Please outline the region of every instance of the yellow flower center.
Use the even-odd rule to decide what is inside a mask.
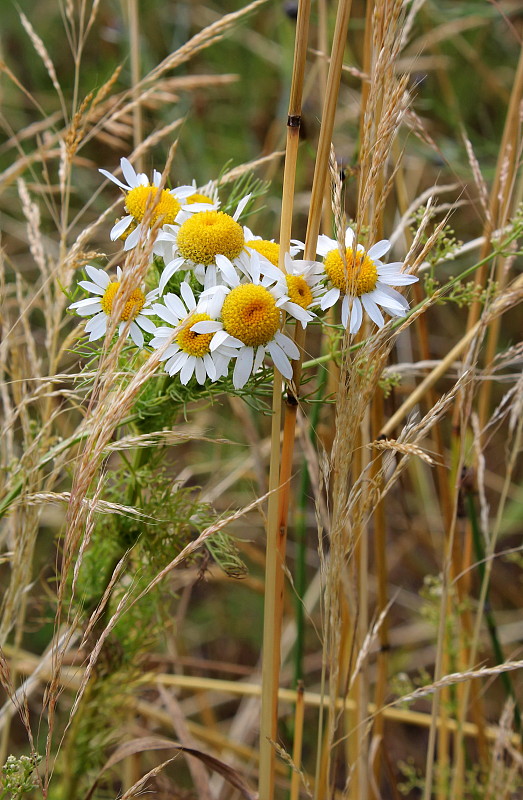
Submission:
[[[286,275],[287,293],[292,302],[300,306],[306,310],[311,303],[313,298],[311,290],[306,281],[302,276],[290,275]]]
[[[344,264],[339,250],[335,249],[328,253],[324,262],[325,271],[334,286],[347,294],[358,297],[374,290],[378,279],[377,267],[374,262],[364,251],[354,254],[352,248],[346,248],[346,265]]]
[[[214,333],[203,334],[199,334],[189,329],[197,322],[212,320],[206,313],[193,314],[187,324],[177,336],[175,341],[182,350],[192,356],[201,357],[210,352],[210,343]]]
[[[266,344],[272,340],[280,325],[281,314],[271,293],[264,287],[252,284],[243,284],[232,289],[225,299],[222,310],[222,317],[224,328],[230,335],[235,337],[248,346],[255,347]]]
[[[139,314],[145,303],[145,296],[141,289],[137,288],[132,291],[125,304],[122,313],[120,317],[120,321],[127,321],[134,318]],[[120,282],[114,280],[108,286],[100,301],[103,310],[107,315],[111,314],[114,301],[120,286]]]
[[[230,216],[224,212],[214,211],[205,211],[194,214],[180,226],[177,237],[177,246],[181,255],[197,264],[208,265],[214,263],[217,254],[221,254],[232,260],[239,255],[245,245],[242,227]]]
[[[212,205],[214,201],[209,196],[199,193],[194,193],[185,199],[185,203],[188,204],[203,203],[207,203]]]
[[[177,199],[165,189],[161,190],[160,198],[157,197],[159,189],[154,186],[138,186],[129,191],[126,195],[125,206],[128,212],[138,222],[142,221],[148,208],[154,206],[154,210],[150,219],[151,226],[161,218],[164,224],[173,224],[180,210],[181,205]]]
[[[255,250],[263,256],[274,265],[278,267],[279,259],[279,244],[266,240],[252,240],[247,242],[247,246]]]

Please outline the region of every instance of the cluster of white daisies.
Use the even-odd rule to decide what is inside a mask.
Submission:
[[[178,375],[184,385],[194,377],[200,385],[227,376],[232,360],[234,364],[232,379],[235,388],[242,388],[268,355],[286,380],[292,377],[291,361],[300,357],[295,342],[282,331],[283,322],[299,322],[304,328],[316,315],[316,311],[330,309],[341,297],[341,322],[353,334],[362,324],[363,310],[378,327],[385,325],[381,309],[391,316],[405,316],[409,306],[404,297],[392,287],[414,283],[418,278],[401,271],[401,262],[383,264],[380,259],[389,251],[390,243],[384,239],[366,250],[360,243],[354,248],[355,232],[347,228],[343,253],[336,240],[320,234],[316,251],[323,262],[296,260],[304,245],[294,241],[284,260],[284,272],[279,267],[279,244],[256,236],[238,221],[250,196],[243,197],[232,216],[222,211],[213,183],[199,190],[194,185],[161,190],[161,174],[155,170],[151,181],[144,173],[137,173],[125,157],[120,160],[125,183],[103,169],[99,171],[124,190],[126,214],[111,228],[111,240],[123,239],[125,251],[130,251],[154,229],[157,235],[152,245],[155,261],[164,265],[157,287],[145,294],[144,286],[136,287],[127,298],[119,322],[118,335],[127,334],[137,348],[161,348],[167,374]],[[104,270],[87,265],[88,279],[78,283],[90,296],[69,306],[79,315],[90,318],[84,328],[91,342],[104,336],[123,274],[119,267],[114,281]],[[175,275],[176,292],[164,292]],[[146,345],[144,333],[152,336]]]

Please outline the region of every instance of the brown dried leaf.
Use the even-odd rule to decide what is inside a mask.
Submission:
[[[236,770],[217,758],[192,747],[185,747],[178,742],[162,737],[149,736],[138,738],[125,743],[118,747],[103,767],[97,779],[83,800],[90,800],[96,788],[103,773],[131,755],[150,750],[158,750],[173,749],[193,756],[199,759],[210,769],[219,774],[241,793],[246,800],[257,800],[257,795],[248,785],[243,778]]]

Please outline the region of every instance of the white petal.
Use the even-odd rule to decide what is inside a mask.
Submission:
[[[275,341],[272,341],[267,344],[266,348],[270,354],[276,367],[287,380],[292,380],[292,368],[289,360],[283,351]]]
[[[137,177],[137,173],[127,158],[122,157],[120,161],[123,176],[127,182],[129,187],[134,188],[139,185]]]
[[[217,376],[217,372],[215,363],[213,359],[209,353],[206,353],[203,357],[204,366],[208,376],[212,381],[216,380]]]
[[[189,356],[187,360],[183,366],[180,372],[180,380],[183,385],[186,385],[194,373],[197,358],[193,356]]]
[[[150,320],[146,317],[141,314],[139,314],[136,318],[135,322],[144,330],[149,333],[154,334],[156,331],[156,325]]]
[[[139,242],[141,237],[144,232],[144,227],[141,222],[126,238],[124,244],[124,250],[128,251],[134,248]]]
[[[384,326],[385,322],[382,314],[375,302],[371,298],[368,294],[363,294],[361,297],[361,301],[365,310],[373,322],[380,328]]]
[[[135,345],[139,348],[143,348],[144,344],[144,339],[143,334],[140,328],[133,320],[130,325],[130,329],[129,331],[131,338]]]
[[[181,369],[182,369],[185,364],[189,358],[189,355],[185,351],[181,351],[170,359],[170,360],[165,363],[165,368],[168,373],[172,376]]]
[[[238,286],[240,281],[237,273],[231,261],[225,256],[219,253],[216,257],[216,264],[224,276],[228,284],[232,287]]]
[[[77,314],[81,316],[90,316],[98,312],[102,311],[102,307],[100,303],[96,298],[87,298],[83,300],[74,303],[69,306],[70,309],[75,309]]]
[[[171,312],[177,316],[179,320],[184,319],[187,315],[187,311],[181,299],[176,295],[172,293],[167,293],[164,298],[165,304]]]
[[[196,303],[193,292],[189,284],[185,281],[183,281],[180,286],[180,292],[185,303],[189,311],[193,311],[196,307]]]
[[[314,317],[314,315],[310,313],[297,304],[290,301],[285,305],[285,309],[295,318],[301,322],[303,329]]]
[[[400,274],[396,273],[390,274],[384,274],[378,271],[378,282],[393,286],[409,285],[418,281],[417,276],[406,274]]]
[[[110,278],[104,270],[96,268],[90,265],[86,265],[85,269],[92,281],[100,287],[104,289],[108,286],[110,282]]]
[[[281,281],[283,273],[280,269],[270,262],[266,260],[263,260],[260,266],[261,274],[268,277],[273,281]],[[292,274],[290,270],[286,270],[288,274]]]
[[[208,356],[204,356],[204,360],[209,357],[211,359],[215,369],[214,377],[213,378],[208,369],[209,376],[213,381],[227,374],[231,356],[227,353],[221,350],[213,353],[212,357]]]
[[[347,248],[351,248],[353,244],[355,237],[355,233],[352,228],[348,227],[345,234],[345,247]]]
[[[337,242],[324,234],[320,234],[318,237],[316,251],[320,256],[326,256],[330,252],[338,247]]]
[[[164,321],[169,323],[176,327],[179,325],[180,319],[178,315],[176,315],[169,309],[165,306],[161,304],[154,304],[153,309],[155,314],[160,317]]]
[[[196,213],[213,210],[216,210],[216,205],[209,203],[189,203],[181,207],[183,212],[190,213]],[[183,199],[182,197],[177,199]]]
[[[198,384],[203,385],[205,382],[207,375],[205,365],[202,358],[196,358],[195,363],[195,374]]]
[[[236,222],[237,221],[251,197],[251,193],[249,193],[239,202],[233,218]]]
[[[347,330],[348,325],[349,311],[349,307],[350,299],[348,295],[345,295],[342,302],[341,313],[341,319],[343,327]]]
[[[166,361],[170,359],[180,351],[179,347],[175,342],[166,348],[161,357],[161,361]],[[160,349],[165,343],[165,339],[162,338],[159,343],[156,337],[149,344],[156,349]]]
[[[235,365],[233,375],[233,384],[236,389],[242,388],[249,378],[252,370],[254,357],[254,351],[252,347],[248,347],[244,346],[239,352]]]
[[[363,317],[362,307],[359,297],[353,298],[350,322],[350,333],[353,334],[357,333],[360,329]]]
[[[223,344],[226,340],[229,345],[229,341],[232,337],[229,336],[226,331],[220,330],[214,335],[210,343],[210,350],[212,351],[216,350],[221,344]],[[241,343],[238,344],[241,346]]]
[[[162,273],[159,283],[159,289],[161,295],[170,279],[184,262],[184,258],[176,258],[168,263]]]
[[[131,223],[133,219],[132,215],[126,215],[121,219],[116,222],[110,232],[110,237],[111,241],[116,241],[127,229]]]
[[[277,343],[285,353],[286,355],[295,360],[299,358],[300,353],[298,348],[294,341],[284,334],[278,331],[276,333],[274,338]]]
[[[176,199],[184,199],[196,193],[196,186],[183,185],[169,191]],[[209,206],[207,203],[207,210]]]
[[[90,333],[89,341],[94,341],[100,338],[105,335],[107,328],[107,316],[103,313],[94,317],[90,320],[86,326],[86,331]],[[88,325],[90,330],[87,330]]]
[[[253,367],[253,374],[255,374],[260,368],[263,362],[265,355],[265,347],[259,346],[256,351]]]
[[[374,244],[367,252],[368,256],[372,259],[378,259],[385,254],[390,250],[391,244],[389,240],[384,239]]]
[[[219,322],[211,320],[202,320],[204,321],[197,322],[191,326],[190,330],[198,334],[215,333],[219,331],[223,330],[223,325]]]
[[[103,296],[105,293],[105,289],[101,288],[96,284],[90,281],[79,281],[78,285],[87,291],[89,291],[93,294]]]
[[[121,182],[121,181],[105,169],[99,169],[98,171],[107,178],[113,182],[126,191],[128,191],[129,187]]]
[[[393,309],[397,309],[402,312],[409,310],[409,304],[405,297],[394,289],[387,285],[381,284],[379,281],[376,289],[371,294],[372,299],[382,305]]]
[[[340,294],[340,289],[333,287],[322,297],[321,301],[320,306],[322,310],[326,310],[335,304],[339,298]]]

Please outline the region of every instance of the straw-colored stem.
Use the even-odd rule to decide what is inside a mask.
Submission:
[[[304,257],[309,260],[314,257],[321,218],[325,186],[327,178],[332,134],[351,4],[351,0],[341,0],[339,5],[328,77],[326,94],[313,181]],[[278,515],[269,514],[267,524],[267,571],[269,571],[272,591],[280,595],[283,582],[283,556],[285,549],[290,478],[294,445],[297,406],[305,331],[299,324],[296,329],[295,340],[300,352],[300,358],[294,362],[293,375],[294,394],[289,392],[287,398],[282,449],[282,469],[279,479]],[[260,800],[271,800],[274,790],[274,750],[271,742],[276,735],[278,678],[275,673],[279,667],[279,640],[278,633],[281,629],[281,603],[268,598],[266,589],[264,616],[264,691],[262,695],[262,713],[260,727]],[[301,1],[299,8],[297,26],[295,60],[288,123],[288,142],[295,140],[299,129],[301,89],[310,11],[309,2]],[[292,218],[292,198],[290,187],[284,176],[284,189],[280,238],[280,259],[283,257],[289,229],[283,227]],[[274,506],[270,504],[271,513]]]
[[[298,800],[300,787],[300,773],[296,770],[300,770],[303,738],[304,714],[305,709],[304,698],[304,688],[301,680],[297,687],[294,723],[294,737],[292,758],[295,768],[293,771],[291,779],[290,800]]]
[[[279,525],[281,500],[278,488],[281,484],[280,463],[281,397],[282,377],[275,369],[273,396],[273,410],[271,440],[271,457],[269,483],[270,496],[268,505],[262,668],[262,698],[260,728],[260,754],[259,795],[261,800],[273,800],[275,757],[273,742],[276,738],[280,658],[280,639],[283,610],[284,567],[286,538],[286,530]],[[301,0],[298,13],[292,81],[290,93],[280,232],[280,266],[289,247],[291,231],[295,180],[301,116],[301,103],[307,47],[310,10],[310,0]]]
[[[387,591],[387,569],[385,501],[381,499],[377,504],[373,514],[374,528],[374,554],[376,567],[377,587],[377,604],[376,613],[378,617],[383,613],[387,605],[388,598]],[[379,630],[379,641],[380,647],[377,658],[377,672],[375,694],[375,703],[378,710],[374,722],[373,735],[380,740],[383,740],[384,726],[384,717],[381,710],[385,701],[387,687],[389,642],[388,627],[388,621],[385,616]],[[381,388],[377,388],[371,410],[372,439],[376,440],[383,425],[383,394]],[[373,459],[371,466],[371,482],[376,480],[382,468],[382,454],[378,452]],[[380,767],[380,748],[377,752],[373,765],[375,784],[379,787]]]
[[[142,108],[139,101],[140,97],[139,83],[141,78],[140,57],[139,18],[137,0],[127,0],[129,21],[129,38],[131,73],[131,78],[133,89],[133,97],[134,103],[132,112],[133,116],[133,141],[134,149],[138,149],[139,145],[143,142],[143,123]],[[143,155],[137,156],[136,166],[138,171],[142,170]]]

